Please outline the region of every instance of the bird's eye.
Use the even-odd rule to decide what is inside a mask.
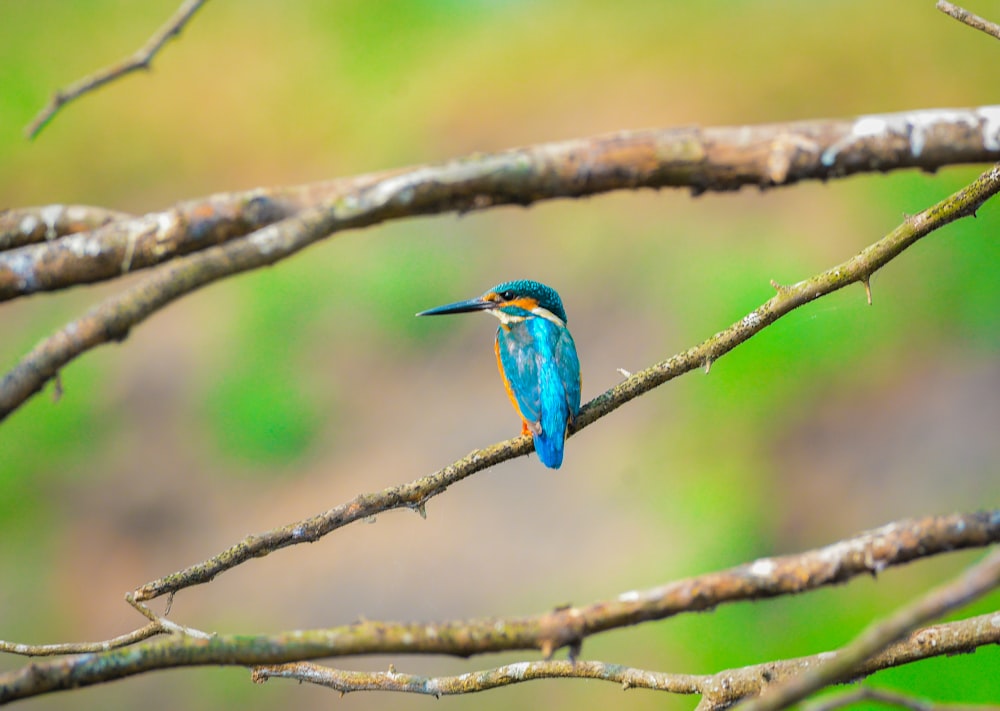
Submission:
[[[512,301],[515,297],[515,292],[512,290],[506,290],[499,295],[505,301]]]

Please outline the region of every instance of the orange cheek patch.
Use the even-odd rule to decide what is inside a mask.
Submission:
[[[537,300],[529,297],[523,297],[505,303],[504,305],[516,306],[527,311],[531,311],[536,308],[537,308],[538,304]]]

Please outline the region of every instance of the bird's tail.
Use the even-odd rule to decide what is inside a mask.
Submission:
[[[541,431],[533,436],[536,453],[543,464],[549,468],[558,469],[562,464],[564,449],[564,443],[568,417],[568,411],[564,408],[552,408],[544,412],[541,424]]]

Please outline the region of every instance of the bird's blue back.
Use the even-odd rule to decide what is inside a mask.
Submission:
[[[579,412],[581,393],[580,366],[574,342],[567,328],[543,317],[535,316],[520,322],[501,326],[497,333],[497,349],[505,380],[521,415],[527,423],[533,435],[536,452],[543,463],[550,468],[558,468],[562,463],[564,442],[567,425]]]

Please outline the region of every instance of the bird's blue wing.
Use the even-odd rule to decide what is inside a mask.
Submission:
[[[556,346],[554,359],[562,381],[571,419],[576,417],[580,409],[581,397],[581,377],[579,361],[574,341],[568,329],[562,328]]]

